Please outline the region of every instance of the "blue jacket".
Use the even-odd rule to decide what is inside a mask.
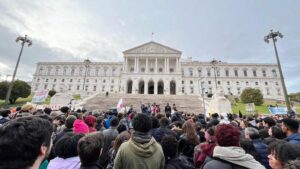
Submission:
[[[263,143],[261,139],[253,139],[252,141],[255,148],[258,154],[260,155],[261,163],[263,165],[267,168],[265,169],[271,169],[270,165],[269,167],[268,150],[267,151],[268,146],[267,145]]]
[[[300,133],[297,133],[293,134],[287,137],[288,138],[284,139],[290,143],[300,145]]]

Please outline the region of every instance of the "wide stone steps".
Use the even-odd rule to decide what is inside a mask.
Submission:
[[[91,98],[87,99],[84,105],[83,105],[87,110],[92,111],[107,111],[109,108],[116,107],[119,100],[121,97],[123,100],[123,104],[127,106],[133,105],[134,110],[138,112],[142,111],[140,110],[141,104],[146,104],[150,103],[151,104],[155,102],[156,104],[160,105],[161,111],[164,112],[164,107],[168,102],[171,106],[176,103],[177,110],[180,111],[191,113],[197,113],[195,114],[203,113],[203,109],[201,99],[200,101],[199,96],[175,95],[167,95],[133,94],[109,94],[109,96],[105,96],[105,94],[98,94]]]

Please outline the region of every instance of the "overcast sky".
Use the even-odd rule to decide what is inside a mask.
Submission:
[[[4,80],[12,74],[20,48],[20,44],[15,44],[16,36],[27,34],[33,41],[33,46],[25,48],[16,77],[30,82],[38,61],[82,61],[86,58],[96,61],[123,61],[123,56],[121,52],[151,40],[151,32],[154,32],[153,40],[179,50],[183,52],[183,57],[191,57],[195,60],[204,61],[209,61],[214,58],[225,62],[240,63],[276,63],[273,45],[264,43],[263,38],[271,29],[275,31],[279,30],[285,37],[277,43],[288,92],[300,92],[300,9],[300,0],[294,0],[208,0],[100,0],[68,0],[61,1],[55,0],[0,0],[0,69],[1,79]]]

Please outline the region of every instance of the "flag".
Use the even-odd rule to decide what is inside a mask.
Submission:
[[[118,108],[119,110],[123,108],[124,108],[123,101],[122,97],[118,102],[117,106],[117,110]]]

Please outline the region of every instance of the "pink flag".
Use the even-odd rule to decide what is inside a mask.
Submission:
[[[123,103],[123,99],[121,98],[118,103],[117,105],[117,109],[122,109],[124,107]]]

